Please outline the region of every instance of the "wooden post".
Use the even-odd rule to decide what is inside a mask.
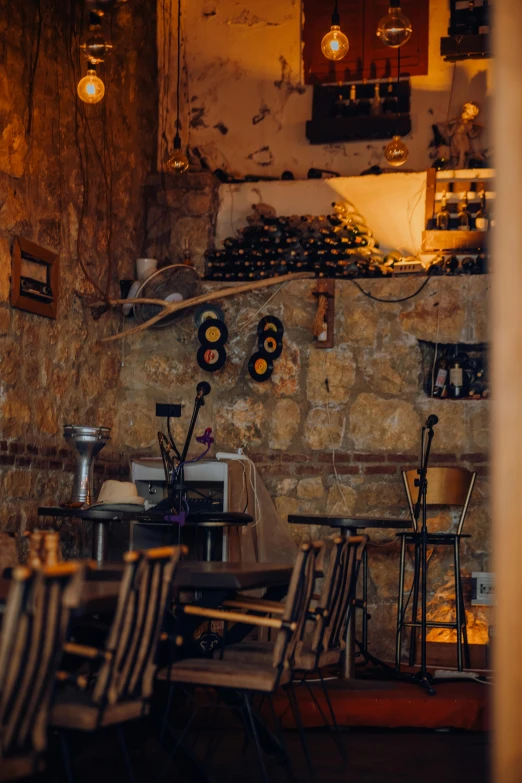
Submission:
[[[522,3],[518,0],[496,0],[494,9],[495,99],[493,118],[497,176],[496,223],[493,254],[492,295],[492,332],[493,354],[492,394],[493,540],[497,606],[493,644],[496,679],[494,695],[494,783],[520,783],[522,779],[522,260],[522,223],[519,206],[522,190]]]

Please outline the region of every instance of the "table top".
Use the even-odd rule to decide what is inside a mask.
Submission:
[[[183,561],[178,565],[173,587],[188,590],[210,590],[233,591],[275,586],[280,586],[289,584],[293,568],[293,564],[258,563]],[[119,580],[123,567],[121,563],[107,563],[99,569],[89,573],[82,589],[82,604],[92,612],[109,610],[115,606],[119,592]],[[6,601],[11,583],[9,579],[0,578],[0,604]]]
[[[56,507],[38,507],[38,515],[59,518],[71,517],[100,522],[109,522],[116,521],[120,522],[131,521],[146,523],[166,524],[166,512],[154,512],[153,508],[148,511],[141,510],[138,506],[134,509],[127,510],[109,509],[99,506],[92,508],[66,508],[60,506]],[[244,526],[251,523],[255,520],[250,514],[235,512],[200,511],[188,515],[185,524],[190,526],[195,525],[206,527]]]
[[[304,524],[326,526],[337,528],[348,528],[353,530],[374,528],[389,529],[403,529],[412,527],[412,523],[411,518],[359,517],[355,516],[351,517],[336,515],[320,514],[316,515],[306,514],[293,514],[288,516],[288,522],[294,524]]]

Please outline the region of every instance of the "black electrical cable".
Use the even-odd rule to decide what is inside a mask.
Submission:
[[[427,276],[425,280],[418,290],[411,294],[407,296],[395,299],[388,299],[377,297],[366,291],[365,291],[357,281],[353,279],[350,279],[350,282],[354,284],[364,295],[370,299],[383,303],[399,303],[413,298],[420,294],[431,278]]]
[[[180,71],[181,49],[181,0],[178,0],[177,39],[177,83],[176,106],[176,137],[179,137],[180,129]]]

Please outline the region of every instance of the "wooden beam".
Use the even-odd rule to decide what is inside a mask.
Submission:
[[[522,47],[520,41],[522,26],[522,3],[511,0],[496,0],[494,9],[495,95],[493,118],[497,176],[496,223],[493,251],[492,282],[492,402],[493,540],[497,606],[493,646],[496,681],[494,693],[494,783],[520,783],[522,779],[522,453],[522,263],[519,256],[522,246],[522,225],[518,198],[522,188],[522,91],[520,87],[522,68]]]

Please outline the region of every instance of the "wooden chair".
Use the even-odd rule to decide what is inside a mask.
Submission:
[[[121,724],[148,715],[156,669],[155,658],[164,617],[169,590],[180,554],[180,547],[163,547],[142,552],[130,551],[123,556],[125,564],[116,612],[105,646],[100,649],[72,642],[65,645],[65,652],[85,659],[98,666],[83,689],[66,688],[57,694],[51,716],[51,724],[60,729],[92,732],[103,726],[116,726],[128,776],[132,781],[133,773]],[[72,769],[66,743],[64,757],[69,780],[72,780]]]
[[[14,535],[7,533],[0,533],[0,579],[7,568],[15,568],[19,563],[19,558],[16,539]]]
[[[55,566],[32,570],[21,565],[14,569],[3,622],[0,643],[0,780],[14,780],[41,772],[43,768],[42,756],[46,748],[46,734],[51,697],[66,635],[71,609],[79,605],[84,569],[82,564],[70,562]]]
[[[242,623],[272,629],[277,632],[270,656],[264,660],[250,659],[246,654],[242,660],[234,660],[199,658],[180,660],[158,671],[158,679],[168,682],[171,686],[184,685],[210,687],[220,691],[231,691],[239,696],[248,729],[255,743],[263,780],[269,781],[259,739],[259,719],[254,713],[251,702],[251,694],[263,694],[270,697],[279,686],[289,682],[299,643],[302,639],[315,579],[317,558],[322,548],[322,543],[302,545],[297,556],[286,599],[277,618],[262,616],[235,611],[212,609],[200,606],[189,605],[182,607],[185,614],[236,623]],[[197,713],[195,709],[183,733],[188,730]],[[173,753],[177,750],[180,740],[177,740]]]
[[[446,628],[456,630],[457,636],[457,663],[459,672],[463,670],[463,642],[466,667],[470,667],[469,650],[467,637],[465,609],[462,591],[462,580],[460,570],[460,540],[470,536],[462,532],[477,474],[461,467],[439,467],[427,469],[427,506],[437,506],[444,505],[461,507],[461,513],[455,531],[450,533],[428,532],[428,546],[449,546],[453,548],[455,593],[455,622],[427,621],[427,628]],[[410,666],[415,665],[417,629],[421,627],[418,617],[418,609],[420,585],[420,532],[418,523],[414,516],[414,505],[418,490],[415,484],[418,474],[416,470],[409,470],[402,473],[409,509],[413,524],[413,531],[405,531],[397,534],[401,541],[396,647],[396,669],[400,671],[403,628],[411,628],[409,658]],[[404,589],[405,560],[407,544],[414,544],[414,576],[411,590],[412,598],[412,613],[410,622],[405,622]]]
[[[287,688],[291,707],[296,697],[292,687],[294,679],[305,685],[327,727],[338,730],[337,721],[322,669],[327,666],[340,664],[342,655],[351,653],[346,648],[347,626],[355,603],[356,587],[362,559],[368,536],[336,537],[333,541],[329,559],[320,594],[313,593],[310,597],[314,607],[309,606],[306,616],[313,628],[311,635],[306,633],[306,627],[302,626],[292,662],[292,676]],[[245,642],[225,648],[224,655],[229,662],[236,660],[266,661],[271,654],[272,645],[268,642]],[[262,601],[257,603],[255,598],[249,599],[239,598],[224,603],[237,606],[243,604],[251,611],[278,613],[278,605],[271,602]],[[310,674],[317,674],[330,716],[330,722],[305,677]],[[342,743],[335,741],[343,759],[346,755]],[[316,577],[321,576],[323,572],[316,570]]]

